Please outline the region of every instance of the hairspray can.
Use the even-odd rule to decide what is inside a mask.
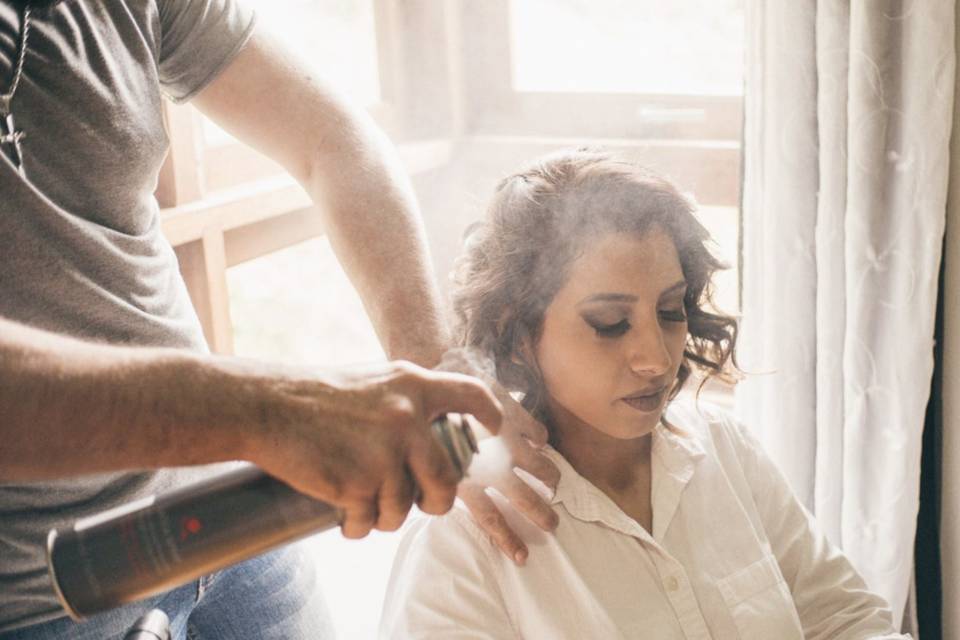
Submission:
[[[58,597],[67,612],[76,620],[175,588],[192,580],[303,537],[338,526],[343,516],[338,508],[302,494],[253,466],[221,475],[169,493],[151,497],[80,520],[67,530],[50,530],[47,545],[48,568]],[[462,478],[478,448],[468,423],[460,414],[449,414],[432,423],[432,434],[447,452]]]

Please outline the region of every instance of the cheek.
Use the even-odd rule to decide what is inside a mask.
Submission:
[[[667,332],[665,336],[665,341],[673,363],[674,369],[678,369],[682,361],[688,337],[687,324],[683,323],[676,328]]]
[[[537,347],[537,358],[548,392],[555,397],[569,394],[572,389],[583,388],[593,377],[592,372],[596,372],[599,363],[588,339],[571,329],[546,325]]]

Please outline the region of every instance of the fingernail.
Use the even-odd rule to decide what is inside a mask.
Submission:
[[[526,561],[528,553],[525,549],[520,549],[515,554],[515,560],[518,565],[524,565]]]

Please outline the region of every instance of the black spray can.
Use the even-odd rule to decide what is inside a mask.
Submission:
[[[47,545],[48,568],[57,594],[66,611],[76,620],[163,592],[282,545],[337,526],[343,517],[339,509],[302,494],[254,467],[247,467],[159,496],[155,496],[78,521],[69,530],[50,530]],[[444,447],[462,478],[478,448],[467,421],[459,414],[450,414],[432,423],[433,435]]]

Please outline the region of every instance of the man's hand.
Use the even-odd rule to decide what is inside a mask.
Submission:
[[[267,380],[260,424],[253,433],[247,458],[300,491],[344,508],[343,534],[351,539],[366,536],[372,528],[391,531],[400,527],[414,501],[428,514],[443,514],[452,507],[459,478],[446,450],[431,436],[431,421],[448,412],[469,413],[495,431],[501,424],[501,406],[489,389],[481,381],[462,374],[431,371],[406,362],[394,362],[351,374],[335,373],[323,381],[304,379]]]
[[[528,550],[522,539],[508,526],[507,521],[486,492],[487,487],[495,489],[508,499],[517,510],[546,531],[555,530],[559,520],[550,506],[513,471],[514,467],[520,468],[534,476],[551,488],[555,488],[559,479],[559,469],[538,449],[547,443],[547,433],[545,427],[534,419],[508,394],[500,389],[498,395],[504,408],[502,425],[499,435],[511,457],[511,463],[492,472],[488,469],[475,477],[469,476],[458,486],[458,495],[466,505],[477,522],[491,537],[500,549],[518,565],[524,564],[528,555]]]

